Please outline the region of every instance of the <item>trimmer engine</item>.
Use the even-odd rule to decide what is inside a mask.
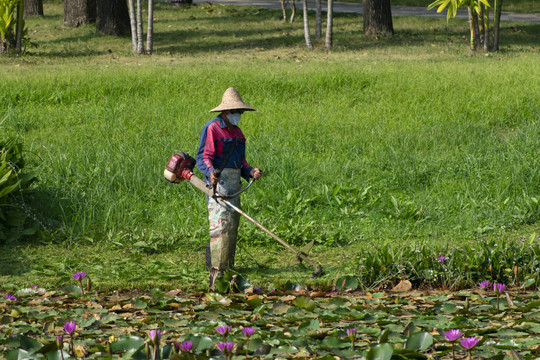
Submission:
[[[182,152],[180,153],[173,154],[167,163],[164,173],[165,178],[170,182],[180,182],[191,177],[194,168],[197,161],[186,153]]]

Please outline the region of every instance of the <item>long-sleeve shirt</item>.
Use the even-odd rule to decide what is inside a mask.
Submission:
[[[219,168],[227,156],[236,138],[237,144],[233,152],[229,158],[224,168],[228,168],[241,169],[241,176],[247,180],[249,179],[252,168],[247,162],[245,158],[245,144],[246,140],[240,128],[234,125],[234,133],[231,133],[224,120],[219,116],[207,122],[202,131],[200,138],[200,143],[196,158],[198,168],[205,176],[205,180],[208,182],[210,174],[214,169]]]

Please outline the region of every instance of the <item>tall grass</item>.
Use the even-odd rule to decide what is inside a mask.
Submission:
[[[447,44],[443,37],[459,42],[460,33],[422,35],[421,44],[410,40],[433,20],[404,20],[404,37],[381,42],[352,33],[336,53],[306,52],[280,38],[271,43],[276,47],[258,51],[236,38],[241,32],[222,36],[229,53],[215,52],[213,25],[233,11],[260,22],[247,22],[244,34],[257,37],[257,28],[274,28],[279,12],[264,12],[256,17],[251,10],[220,8],[220,14],[199,8],[176,10],[174,20],[164,6],[156,16],[175,28],[195,16],[192,32],[208,32],[193,55],[178,52],[183,41],[159,48],[152,58],[128,58],[129,39],[100,38],[87,28],[45,32],[42,57],[30,56],[22,60],[6,59],[0,70],[0,117],[25,145],[30,168],[38,169],[40,181],[33,194],[31,207],[51,233],[60,238],[101,240],[127,247],[170,248],[207,241],[206,198],[188,184],[171,185],[162,178],[163,168],[170,155],[179,150],[195,155],[202,126],[213,116],[207,112],[219,103],[224,89],[232,85],[240,90],[245,101],[259,111],[244,115],[241,126],[248,139],[248,162],[263,169],[265,176],[243,198],[244,209],[286,240],[298,245],[312,239],[325,244],[361,241],[375,242],[380,238],[467,238],[538,222],[540,215],[540,169],[537,158],[540,147],[540,115],[539,63],[534,49],[525,41],[519,49],[490,57],[465,55],[457,45]],[[255,227],[243,223],[241,237],[250,243],[261,243],[266,239]],[[113,49],[91,58],[90,43]],[[54,24],[50,18],[33,20],[36,25]],[[363,43],[361,50],[342,51],[355,46],[355,40]],[[74,42],[76,33],[89,35]],[[410,47],[402,47],[399,41],[411,41]],[[343,16],[344,28],[353,18]],[[174,34],[158,35],[170,40]]]

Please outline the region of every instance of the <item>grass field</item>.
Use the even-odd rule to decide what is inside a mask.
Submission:
[[[515,12],[536,13],[540,12],[540,5],[537,1],[531,0],[512,0],[514,1],[503,2],[503,11],[508,12]],[[393,0],[390,5],[397,6],[411,6],[426,7],[434,1],[428,0]],[[347,2],[362,2],[357,0],[344,0]]]
[[[431,245],[452,249],[484,239],[520,240],[538,231],[540,184],[539,152],[540,146],[540,64],[538,60],[540,24],[503,23],[500,53],[469,53],[466,22],[436,19],[394,18],[395,36],[389,40],[363,37],[360,16],[335,15],[335,48],[328,54],[317,41],[314,52],[303,49],[302,23],[282,24],[279,11],[218,6],[176,7],[160,4],[156,8],[155,55],[132,57],[129,38],[103,37],[90,24],[74,29],[62,25],[61,4],[48,3],[45,17],[27,19],[32,39],[39,45],[20,58],[0,57],[0,121],[4,134],[16,136],[25,146],[28,165],[41,179],[26,201],[29,215],[36,217],[48,233],[43,240],[5,246],[0,284],[32,284],[39,280],[50,285],[65,282],[74,270],[90,269],[103,288],[204,287],[203,248],[207,240],[205,198],[188,184],[170,185],[161,176],[170,154],[184,150],[194,155],[202,126],[212,117],[207,111],[217,105],[225,88],[235,85],[257,112],[244,115],[241,126],[248,139],[248,162],[263,169],[266,176],[242,197],[244,210],[284,239],[298,246],[316,240],[316,259],[329,265],[329,282],[338,275],[352,274],[358,269],[361,250]],[[246,221],[241,226],[242,252],[238,263],[259,281],[306,280],[308,272],[292,266],[280,274],[276,269],[291,265],[290,257],[275,247],[260,248],[271,240]]]

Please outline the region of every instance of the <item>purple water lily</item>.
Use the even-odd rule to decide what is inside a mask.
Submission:
[[[443,335],[444,335],[447,341],[451,342],[452,346],[452,357],[454,360],[456,359],[455,352],[455,341],[459,338],[464,335],[464,333],[457,329],[453,329],[448,331],[443,331]]]
[[[247,338],[247,342],[245,347],[246,349],[246,360],[248,357],[249,347],[250,337],[254,334],[255,330],[251,327],[244,327],[243,329],[242,327],[242,332]]]
[[[251,337],[254,333],[255,330],[251,327],[244,327],[243,329],[242,327],[242,332],[247,338]]]
[[[220,342],[222,343],[217,343],[217,346],[227,359],[232,359],[233,354],[234,344],[233,342]]]
[[[190,341],[186,341],[180,344],[180,350],[184,352],[190,352],[193,346],[193,343]]]
[[[500,308],[500,297],[501,293],[505,290],[506,286],[506,285],[499,283],[494,283],[493,286],[494,291],[497,297],[497,312],[499,312]]]
[[[63,337],[60,335],[56,337],[56,342],[58,349],[62,349],[63,347]]]
[[[348,337],[351,342],[352,346],[352,349],[354,352],[355,348],[356,330],[356,328],[347,328],[346,331]]]
[[[220,350],[222,352],[225,354],[231,354],[234,347],[234,343],[232,342],[219,342],[221,343],[217,343],[217,346]]]
[[[447,341],[452,342],[464,335],[464,333],[457,329],[453,329],[448,331],[443,331],[443,335],[444,335]]]
[[[485,289],[490,287],[490,282],[486,280],[487,281],[483,281],[478,284],[478,285],[480,288],[481,289]]]
[[[158,342],[161,338],[162,332],[161,330],[150,330],[149,332],[148,330],[148,335],[151,340],[154,344]]]
[[[222,327],[217,327],[216,330],[219,333],[224,337],[226,337],[230,332],[232,328],[231,326],[220,326]]]
[[[447,258],[444,256],[439,256],[441,257],[437,257],[437,261],[442,264]]]
[[[76,280],[81,281],[86,275],[87,274],[83,271],[84,272],[77,272],[73,274],[73,278]]]
[[[16,296],[12,295],[8,293],[6,293],[5,297],[7,300],[14,301],[17,299]]]
[[[74,321],[70,321],[66,323],[65,323],[63,328],[66,333],[70,335],[76,330],[77,326],[75,322]]]
[[[469,351],[476,346],[481,339],[480,337],[467,337],[469,338],[464,338],[460,340],[460,345]]]

